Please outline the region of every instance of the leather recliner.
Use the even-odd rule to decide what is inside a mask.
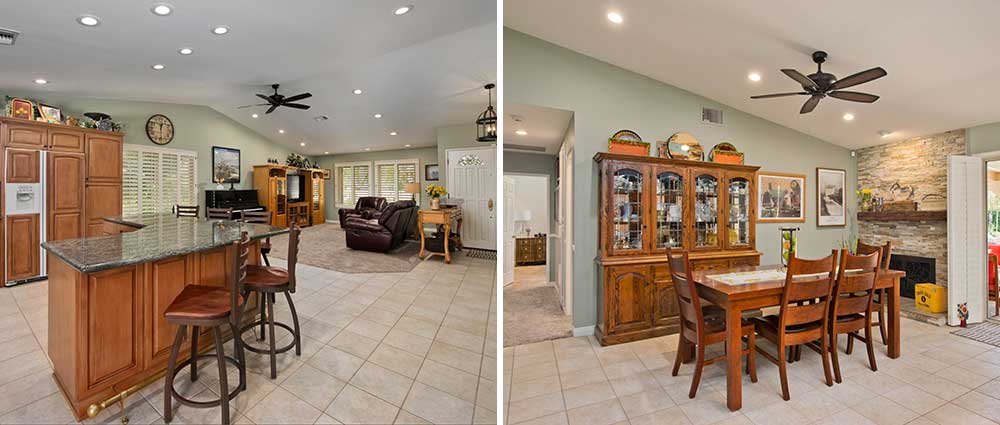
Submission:
[[[377,221],[364,219],[360,217],[348,217],[344,229],[346,233],[346,241],[348,248],[376,252],[387,252],[399,246],[411,233],[417,219],[417,212],[419,208],[413,200],[407,200],[391,203],[382,211]]]
[[[341,227],[345,227],[348,218],[352,216],[361,218],[366,220],[374,218],[378,218],[376,213],[380,213],[387,205],[387,200],[383,197],[360,197],[357,201],[353,209],[338,209],[339,220]]]

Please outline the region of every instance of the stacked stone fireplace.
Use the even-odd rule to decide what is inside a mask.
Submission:
[[[892,191],[893,184],[914,189],[913,200],[918,201],[918,211],[944,210],[946,206],[947,184],[947,159],[949,155],[966,155],[965,130],[956,130],[857,150],[858,189],[871,189],[888,200],[895,194],[897,200],[909,198],[909,194],[901,190]],[[947,286],[947,221],[873,220],[858,220],[858,238],[867,243],[883,244],[891,240],[894,254],[916,257],[924,261],[933,259],[933,281],[938,284]],[[904,296],[913,289],[904,287],[900,289]],[[908,286],[920,282],[910,281]]]

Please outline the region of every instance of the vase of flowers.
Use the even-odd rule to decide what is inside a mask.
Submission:
[[[431,184],[426,188],[426,192],[431,198],[431,207],[434,211],[440,209],[440,197],[448,194],[447,190],[442,186],[435,184]]]

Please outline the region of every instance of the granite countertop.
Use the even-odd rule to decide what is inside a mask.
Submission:
[[[242,231],[247,231],[252,241],[287,233],[287,228],[225,220],[184,217],[175,217],[171,215],[153,215],[138,217],[107,217],[103,220],[138,228],[135,231],[107,236],[45,242],[41,246],[54,255],[84,273],[88,273],[162,259],[225,246],[238,240]]]

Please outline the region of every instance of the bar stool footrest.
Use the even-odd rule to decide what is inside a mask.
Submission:
[[[269,347],[261,348],[252,346],[243,339],[242,338],[242,334],[251,329],[261,326],[262,322],[267,325],[270,322],[259,320],[258,321],[245,325],[241,330],[241,337],[244,349],[259,354],[270,354],[271,352]],[[291,342],[286,346],[275,349],[275,355],[289,351],[295,347],[296,343],[295,332],[289,325],[279,322],[274,322],[275,326],[287,330],[293,337]]]
[[[206,401],[197,401],[188,399],[180,395],[174,387],[170,385],[173,399],[184,405],[200,408],[207,408],[221,405],[221,397],[217,399]],[[199,354],[194,360],[189,359],[176,367],[175,371],[182,371],[185,367],[189,366],[191,361],[196,361],[205,358],[217,359],[216,354]],[[242,392],[244,383],[240,383],[234,390],[230,392],[228,397],[230,401],[234,400],[235,396]],[[240,367],[239,361],[231,356],[224,356],[227,362],[238,368]]]

